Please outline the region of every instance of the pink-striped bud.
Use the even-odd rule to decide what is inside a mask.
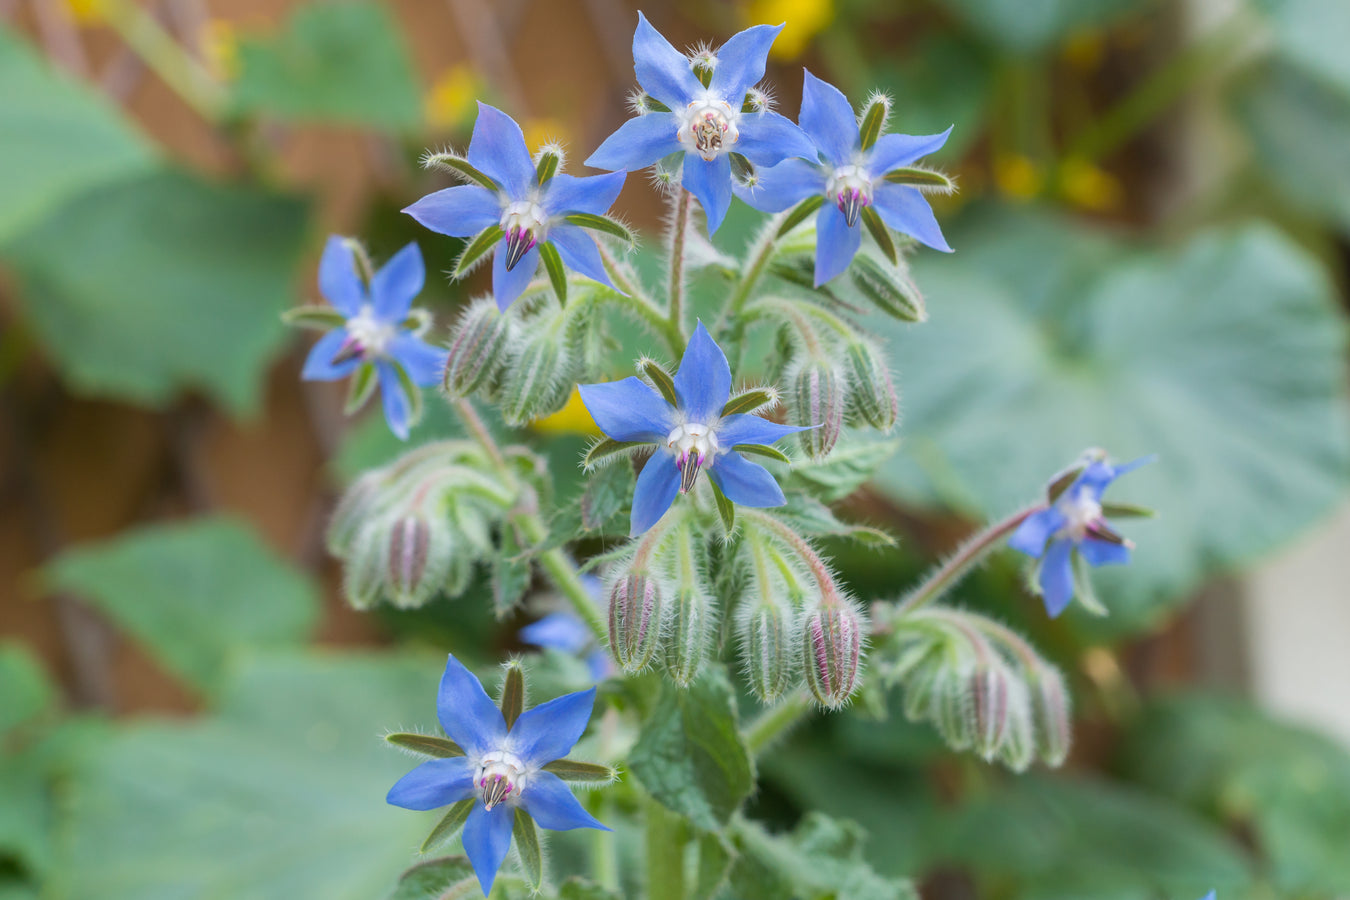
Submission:
[[[645,669],[661,646],[661,593],[656,581],[640,574],[632,574],[616,582],[610,592],[609,619],[609,636],[612,655],[626,673],[634,674]]]
[[[499,368],[503,350],[509,335],[509,319],[501,314],[493,300],[485,299],[472,304],[460,318],[449,346],[443,384],[446,391],[452,398],[460,398],[472,393],[492,378]]]
[[[799,433],[798,437],[804,450],[813,458],[822,458],[833,448],[842,427],[845,402],[842,381],[832,366],[820,361],[809,361],[798,369],[794,382],[793,393],[795,420],[798,425],[815,426]]]
[[[992,760],[1000,748],[1009,730],[1010,698],[1010,674],[1002,664],[988,664],[977,667],[969,677],[969,691],[973,722],[972,744],[975,750],[987,760]]]
[[[420,515],[408,515],[394,520],[387,534],[385,561],[386,595],[393,604],[401,608],[413,608],[422,606],[444,586],[448,572],[452,552],[447,526]]]
[[[857,613],[848,606],[841,605],[811,610],[806,613],[800,637],[802,643],[807,682],[818,701],[826,707],[837,708],[847,703],[857,685],[862,646],[862,624]]]

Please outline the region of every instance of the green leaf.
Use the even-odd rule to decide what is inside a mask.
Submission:
[[[740,900],[777,900],[784,897],[819,898],[848,898],[852,900],[918,900],[918,896],[910,882],[879,877],[863,860],[864,831],[854,822],[832,819],[818,812],[809,812],[791,835],[771,836],[758,826],[747,823],[736,829],[735,842],[740,855],[731,873],[731,892]]]
[[[997,48],[1021,55],[1034,55],[1047,50],[1074,32],[1106,25],[1115,19],[1142,6],[1144,0],[940,0],[940,4],[965,19],[967,25],[985,41]]]
[[[1222,820],[1224,825],[1254,839],[1259,857],[1267,862],[1269,874],[1281,896],[1340,896],[1350,892],[1350,859],[1344,851],[1350,843],[1350,754],[1340,745],[1324,736],[1277,719],[1244,701],[1214,696],[1185,695],[1154,703],[1134,726],[1121,754],[1125,774],[1145,786]]]
[[[68,814],[50,889],[54,896],[83,896],[111,900],[181,900],[188,884],[191,896],[291,900],[297,897],[364,898],[385,896],[393,873],[402,869],[433,819],[384,804],[385,793],[413,764],[373,736],[383,723],[433,723],[440,664],[436,659],[328,654],[314,657],[243,657],[222,690],[218,714],[193,721],[136,722],[111,733],[84,760],[67,787]]]
[[[465,757],[465,751],[454,742],[446,738],[417,733],[401,732],[395,732],[384,735],[386,741],[403,749],[426,756],[439,758]]]
[[[209,518],[181,524],[155,525],[130,531],[108,541],[77,546],[62,553],[43,570],[51,589],[69,592],[87,600],[140,641],[164,666],[195,687],[208,692],[219,690],[229,664],[239,652],[294,645],[307,639],[316,623],[319,609],[317,593],[312,583],[262,543],[248,526],[229,518]]]
[[[626,460],[619,460],[595,470],[588,477],[580,502],[582,524],[585,529],[593,531],[605,529],[618,514],[630,504],[635,484],[635,477],[632,465]],[[621,530],[627,529],[625,525],[619,524]]]
[[[492,225],[480,232],[472,241],[467,244],[456,261],[451,276],[455,279],[463,279],[480,259],[496,247],[504,233],[500,225]]]
[[[39,663],[24,645],[0,642],[0,696],[5,700],[0,706],[0,739],[10,731],[51,710],[55,702],[55,693],[47,677]]]
[[[1278,53],[1286,60],[1350,93],[1350,61],[1345,52],[1345,35],[1350,33],[1350,7],[1338,0],[1257,0],[1255,6],[1266,14],[1273,27]]]
[[[386,900],[438,900],[447,895],[450,888],[462,882],[476,879],[471,863],[465,856],[450,856],[421,862],[409,868],[401,875],[395,888],[386,896]]]
[[[395,132],[410,132],[421,126],[422,108],[416,78],[399,27],[381,5],[363,2],[312,4],[297,8],[280,31],[264,37],[243,39],[238,47],[240,74],[233,88],[232,105],[236,113],[272,115],[300,122],[321,122],[362,125]]]
[[[690,896],[691,900],[712,900],[728,878],[732,862],[732,848],[730,842],[719,833],[703,833],[697,837],[698,860],[695,881]]]
[[[468,798],[452,804],[421,844],[420,852],[425,853],[431,848],[438,846],[452,839],[459,834],[476,803],[476,798]]]
[[[599,231],[625,241],[631,245],[636,243],[636,237],[624,226],[618,222],[606,216],[584,213],[573,213],[564,217],[567,223],[585,228]]]
[[[829,508],[813,497],[794,492],[787,495],[787,504],[774,510],[774,514],[803,535],[812,536],[845,536],[874,547],[895,547],[896,539],[881,529],[840,521]]]
[[[502,527],[501,544],[492,564],[493,609],[499,620],[513,611],[523,598],[531,577],[531,565],[528,557],[519,543],[514,528],[508,523]]]
[[[868,440],[855,438],[840,441],[829,455],[819,460],[806,460],[795,464],[785,480],[785,486],[794,486],[806,490],[826,503],[832,503],[852,494],[876,474],[882,465],[895,455],[900,443],[899,439]]]
[[[305,231],[306,206],[295,200],[242,185],[214,184],[184,173],[162,172],[89,191],[2,251],[19,276],[26,315],[70,383],[80,391],[161,408],[183,390],[202,389],[239,415],[258,408],[265,366],[287,337],[279,314],[292,304],[291,293]]]
[[[1101,446],[1121,461],[1156,452],[1161,459],[1113,485],[1106,500],[1155,506],[1162,515],[1128,523],[1125,534],[1138,544],[1131,566],[1094,570],[1093,579],[1112,616],[1090,625],[1117,633],[1149,624],[1213,572],[1232,569],[1282,544],[1330,510],[1344,494],[1350,469],[1350,426],[1346,412],[1346,325],[1318,265],[1276,232],[1257,227],[1209,232],[1172,255],[1131,255],[1081,225],[1023,213],[988,216],[962,239],[962,259],[929,271],[924,282],[945,314],[913,335],[877,322],[906,371],[906,452],[883,466],[877,485],[914,503],[939,499],[989,519],[1034,499],[1045,480],[1088,447]]]
[[[1244,126],[1262,173],[1280,195],[1299,210],[1335,223],[1343,232],[1350,233],[1350,82],[1341,92],[1287,64],[1271,63],[1244,77],[1236,87],[1234,101],[1238,118]]]
[[[542,853],[537,829],[533,820],[525,810],[516,807],[514,816],[513,833],[514,843],[528,883],[532,889],[537,891],[542,883]]]
[[[539,244],[540,257],[543,262],[551,284],[560,305],[566,305],[567,295],[567,275],[561,257],[551,242],[546,242]]]
[[[13,238],[85,190],[141,172],[157,165],[157,154],[103,94],[59,71],[12,32],[0,25],[0,83],[6,86],[0,97],[0,119],[4,124],[4,140],[0,142],[0,245]]]
[[[754,783],[752,759],[738,728],[734,697],[723,669],[709,665],[698,681],[683,691],[665,682],[655,711],[643,727],[629,759],[631,770],[656,800],[704,830],[716,830],[726,823],[751,791]]]

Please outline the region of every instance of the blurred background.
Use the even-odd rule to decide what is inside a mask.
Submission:
[[[902,717],[829,716],[802,730],[764,762],[754,814],[783,827],[814,807],[864,823],[875,868],[916,877],[926,898],[1139,898],[1350,897],[1350,428],[1346,413],[1346,279],[1350,245],[1350,4],[1337,0],[652,0],[643,10],[676,46],[723,39],[748,24],[785,21],[768,73],[780,111],[796,118],[803,65],[860,102],[875,88],[895,98],[892,130],[918,134],[956,127],[935,162],[959,178],[960,194],[934,202],[956,254],[920,253],[913,266],[932,321],[916,327],[882,321],[903,396],[901,429],[855,462],[876,472],[845,509],[900,536],[898,552],[830,548],[862,598],[891,596],[983,519],[1012,509],[1088,445],[1162,460],[1119,485],[1119,497],[1163,513],[1126,528],[1139,545],[1135,565],[1098,579],[1111,617],[1045,619],[1009,553],[978,573],[959,598],[1024,630],[1072,676],[1078,743],[1065,771],[1017,777],[942,750],[934,734]],[[378,261],[415,238],[433,270],[450,268],[458,242],[420,229],[398,210],[447,181],[417,166],[423,149],[466,145],[479,98],[517,117],[532,145],[557,137],[571,148],[570,171],[626,117],[636,5],[620,0],[0,0],[0,898],[383,897],[425,824],[383,806],[383,793],[407,765],[373,738],[385,727],[430,726],[439,655],[448,649],[488,663],[513,649],[526,614],[498,623],[485,604],[357,614],[344,605],[322,532],[336,496],[351,475],[400,452],[377,413],[345,421],[341,387],[298,381],[308,338],[283,329],[280,311],[318,298],[313,269],[327,233],[361,235]],[[588,431],[585,416],[572,407],[531,430],[565,484]],[[642,176],[631,177],[617,206],[656,246],[661,206]],[[442,332],[471,289],[433,276],[424,295]],[[757,217],[739,205],[717,239],[731,249],[746,240]],[[452,432],[449,414],[435,401],[413,442]]]

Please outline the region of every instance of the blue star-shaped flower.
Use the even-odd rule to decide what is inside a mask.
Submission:
[[[336,235],[328,239],[319,267],[319,286],[323,295],[346,320],[344,325],[330,330],[312,347],[301,374],[304,380],[339,380],[366,364],[374,365],[389,427],[401,439],[407,440],[414,399],[408,395],[399,372],[400,368],[414,387],[425,387],[437,383],[445,366],[446,352],[423,341],[410,314],[412,302],[424,285],[425,268],[419,247],[410,242],[373,275],[368,286],[362,281],[350,240]]]
[[[516,809],[523,810],[541,826],[551,830],[569,830],[582,827],[610,830],[584,810],[564,781],[542,767],[567,755],[581,736],[591,716],[596,689],[567,694],[521,713],[510,727],[477,678],[451,655],[439,687],[437,715],[446,734],[466,755],[428,760],[400,779],[388,793],[387,802],[411,810],[430,810],[466,800],[475,801],[463,828],[462,842],[485,896],[489,893],[510,846]]]
[[[432,231],[456,237],[471,237],[495,225],[504,231],[493,262],[493,292],[499,307],[504,310],[525,290],[539,266],[539,244],[550,243],[568,267],[612,288],[594,239],[583,228],[565,221],[568,214],[604,215],[617,199],[626,177],[623,171],[583,178],[557,173],[539,183],[539,172],[531,158],[519,125],[504,113],[482,102],[465,159],[495,184],[495,191],[478,184],[455,186],[430,194],[403,210]]]
[[[942,147],[951,131],[925,136],[884,134],[870,147],[862,150],[858,120],[846,97],[834,87],[805,71],[800,124],[815,146],[811,161],[793,158],[759,172],[755,186],[738,188],[737,194],[750,205],[765,212],[781,212],[810,197],[824,194],[826,201],[817,215],[818,234],[814,284],[818,287],[846,270],[861,245],[860,212],[871,205],[886,225],[935,249],[951,253],[925,197],[917,187],[885,181],[887,173],[910,164]]]
[[[699,472],[706,469],[711,480],[728,500],[749,507],[774,507],[786,503],[782,490],[769,472],[733,449],[740,444],[768,445],[803,428],[778,424],[752,414],[721,415],[730,396],[731,372],[725,355],[700,321],[673,379],[676,405],[635,376],[615,382],[579,386],[581,397],[597,426],[612,440],[624,443],[655,443],[657,448],[638,476],[631,513],[631,534],[638,535],[656,523],[672,504],[677,493],[686,493],[694,487]]]
[[[619,127],[585,163],[589,166],[612,170],[640,170],[671,154],[683,153],[682,185],[697,197],[705,212],[710,233],[716,231],[727,213],[733,192],[730,152],[740,153],[756,165],[770,166],[794,156],[815,156],[813,145],[799,127],[786,118],[767,109],[745,112],[747,91],[763,78],[770,46],[783,26],[758,25],[736,34],[704,62],[713,69],[706,88],[695,73],[690,59],[676,50],[640,13],[633,43],[635,74],[644,92],[666,109],[649,110]]]
[[[1100,455],[1094,455],[1069,486],[1050,506],[1027,517],[1008,540],[1009,547],[1041,560],[1038,581],[1047,613],[1052,617],[1060,615],[1075,597],[1074,560],[1075,552],[1091,566],[1128,563],[1133,544],[1116,533],[1106,522],[1101,501],[1103,492],[1117,478],[1151,461],[1154,457],[1145,457],[1120,466],[1112,465]]]

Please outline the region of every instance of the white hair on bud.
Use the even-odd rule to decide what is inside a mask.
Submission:
[[[550,138],[547,142],[540,146],[531,159],[537,168],[545,154],[552,154],[558,158],[557,172],[561,172],[565,169],[567,158],[563,143],[559,139]]]
[[[889,92],[881,89],[875,89],[869,95],[864,103],[858,116],[858,120],[860,124],[868,110],[878,103],[882,104],[883,108],[881,130],[884,134],[893,108],[893,100]]]

